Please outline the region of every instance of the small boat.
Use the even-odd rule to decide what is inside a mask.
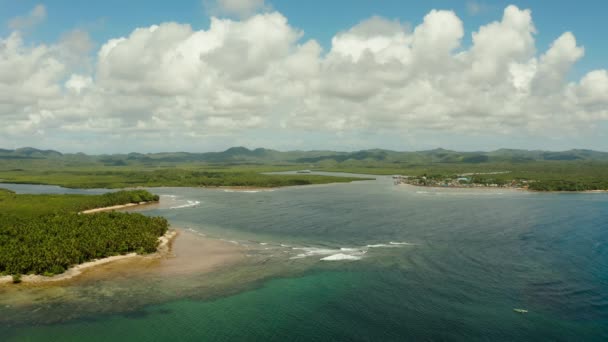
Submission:
[[[513,311],[518,313],[523,314],[528,313],[528,310],[525,309],[515,308],[514,307]]]

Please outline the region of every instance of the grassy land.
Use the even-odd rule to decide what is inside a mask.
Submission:
[[[347,182],[362,180],[359,178],[339,177],[312,175],[270,175],[258,173],[264,171],[274,171],[278,169],[273,167],[258,168],[254,171],[240,167],[229,169],[182,169],[136,170],[125,168],[119,168],[95,170],[81,169],[54,170],[40,171],[36,170],[0,171],[0,181],[8,183],[51,184],[74,188],[118,188],[141,187],[184,186],[198,187],[205,186],[231,186],[274,187]]]
[[[222,165],[198,163],[187,163],[172,167],[153,168],[135,165],[117,167],[112,166],[62,167],[45,166],[45,168],[31,167],[6,170],[0,170],[0,182],[57,185],[74,188],[117,188],[178,186],[231,186],[274,187],[358,181],[362,178],[338,177],[302,174],[292,175],[268,175],[261,172],[293,170],[308,168],[325,171],[342,172],[376,175],[386,175],[397,174],[415,176],[425,175],[440,178],[469,173],[507,172],[494,175],[476,176],[474,180],[484,183],[507,183],[513,180],[531,180],[530,188],[539,191],[565,191],[604,190],[608,189],[608,161],[531,161],[519,163],[507,162],[475,163],[389,163],[362,161],[338,163],[334,162],[322,162],[317,164],[283,165]]]
[[[0,151],[0,182],[51,184],[77,188],[119,188],[145,186],[234,186],[271,187],[355,181],[360,179],[299,174],[295,175],[268,175],[263,172],[308,169],[376,175],[396,174],[439,178],[451,178],[455,175],[477,173],[507,172],[495,175],[479,175],[474,177],[474,182],[503,184],[525,179],[532,189],[542,191],[552,190],[569,191],[592,190],[608,190],[608,153],[588,150],[573,150],[560,152],[515,150],[500,150],[489,152],[459,152],[440,149],[415,152],[399,152],[384,150],[369,150],[353,152],[309,151],[282,152],[264,149],[249,150],[241,147],[235,147],[222,152],[204,153],[169,153],[102,155],[64,154],[54,151],[26,149]]]
[[[62,273],[70,266],[99,258],[134,252],[147,253],[156,251],[159,236],[163,235],[168,228],[168,222],[162,217],[147,217],[140,214],[122,213],[99,213],[92,215],[81,215],[77,213],[81,210],[135,202],[159,200],[157,196],[143,190],[131,191],[122,191],[100,195],[18,195],[7,190],[0,189],[0,274],[39,274],[50,275]]]

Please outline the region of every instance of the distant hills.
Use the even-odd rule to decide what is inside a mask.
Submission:
[[[485,152],[461,152],[448,150],[440,148],[426,151],[402,152],[380,149],[374,149],[351,152],[321,151],[288,151],[284,152],[270,149],[258,148],[253,150],[243,147],[233,147],[221,152],[191,153],[187,152],[141,153],[90,155],[82,153],[66,154],[53,150],[44,150],[28,147],[13,150],[7,149],[0,149],[0,161],[5,160],[53,160],[79,164],[100,164],[117,166],[133,164],[188,163],[197,162],[201,163],[246,164],[291,163],[305,164],[357,162],[378,162],[390,164],[406,163],[410,164],[425,163],[473,163],[502,162],[519,163],[535,161],[608,161],[608,152],[579,149],[558,152],[537,150],[500,149],[495,151]]]
[[[56,158],[61,157],[64,155],[58,151],[50,150],[41,150],[29,147],[24,147],[13,150],[5,149],[0,149],[0,159],[35,159]]]

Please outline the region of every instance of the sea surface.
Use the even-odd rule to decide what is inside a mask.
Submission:
[[[496,189],[440,189],[393,185],[391,177],[379,176],[375,181],[282,188],[268,191],[186,188],[154,188],[150,190],[162,196],[160,207],[142,209],[144,215],[163,215],[174,225],[196,234],[224,240],[247,249],[246,262],[209,274],[192,274],[143,281],[126,277],[55,287],[29,288],[0,292],[0,339],[4,341],[335,341],[418,341],[423,340],[468,341],[608,341],[608,194],[537,193]],[[6,188],[27,193],[98,193],[104,190],[70,190],[57,187],[1,184]],[[528,313],[517,313],[513,309],[526,309]]]

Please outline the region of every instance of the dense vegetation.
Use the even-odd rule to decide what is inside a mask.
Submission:
[[[95,196],[79,195],[18,195],[6,190],[0,190],[0,274],[40,274],[51,275],[64,272],[70,266],[94,259],[133,252],[142,253],[155,252],[158,242],[158,237],[164,234],[168,228],[168,223],[163,217],[149,217],[133,213],[99,213],[92,215],[77,214],[81,210],[134,202],[158,200],[158,196],[142,190],[132,191],[122,191]]]
[[[208,186],[280,187],[286,186],[349,182],[362,179],[357,178],[310,175],[272,175],[246,170],[242,168],[226,170],[196,170],[180,169],[140,170],[114,170],[110,171],[96,170],[10,171],[0,172],[0,177],[4,182],[36,184],[51,184],[74,188],[120,188],[142,186],[150,187],[171,186],[191,186],[195,187]]]
[[[603,179],[601,180],[591,180],[587,181],[583,180],[576,181],[560,180],[549,180],[534,182],[530,184],[529,189],[537,191],[583,191],[604,190],[608,190],[608,179]]]
[[[527,180],[531,190],[548,191],[608,190],[608,153],[583,149],[558,152],[503,149],[489,152],[460,152],[441,149],[411,152],[399,152],[379,149],[350,152],[318,151],[295,151],[283,152],[260,148],[252,150],[241,147],[234,147],[222,152],[194,153],[136,153],[107,155],[63,154],[57,151],[26,148],[14,150],[0,150],[0,182],[9,182],[43,184],[54,184],[69,187],[92,188],[96,187],[117,188],[143,186],[237,186],[270,187],[352,181],[356,179],[307,175],[269,175],[262,172],[307,169],[368,174],[397,174],[415,176],[429,175],[447,178],[466,173],[507,172],[497,175],[476,177],[480,183],[509,183],[514,180]]]
[[[101,195],[70,195],[52,194],[40,195],[22,194],[18,195],[4,189],[0,189],[0,208],[4,214],[21,215],[25,217],[36,216],[47,214],[58,214],[79,212],[89,209],[105,207],[129,203],[136,203],[144,201],[158,201],[159,197],[144,190],[136,190],[111,192]]]

